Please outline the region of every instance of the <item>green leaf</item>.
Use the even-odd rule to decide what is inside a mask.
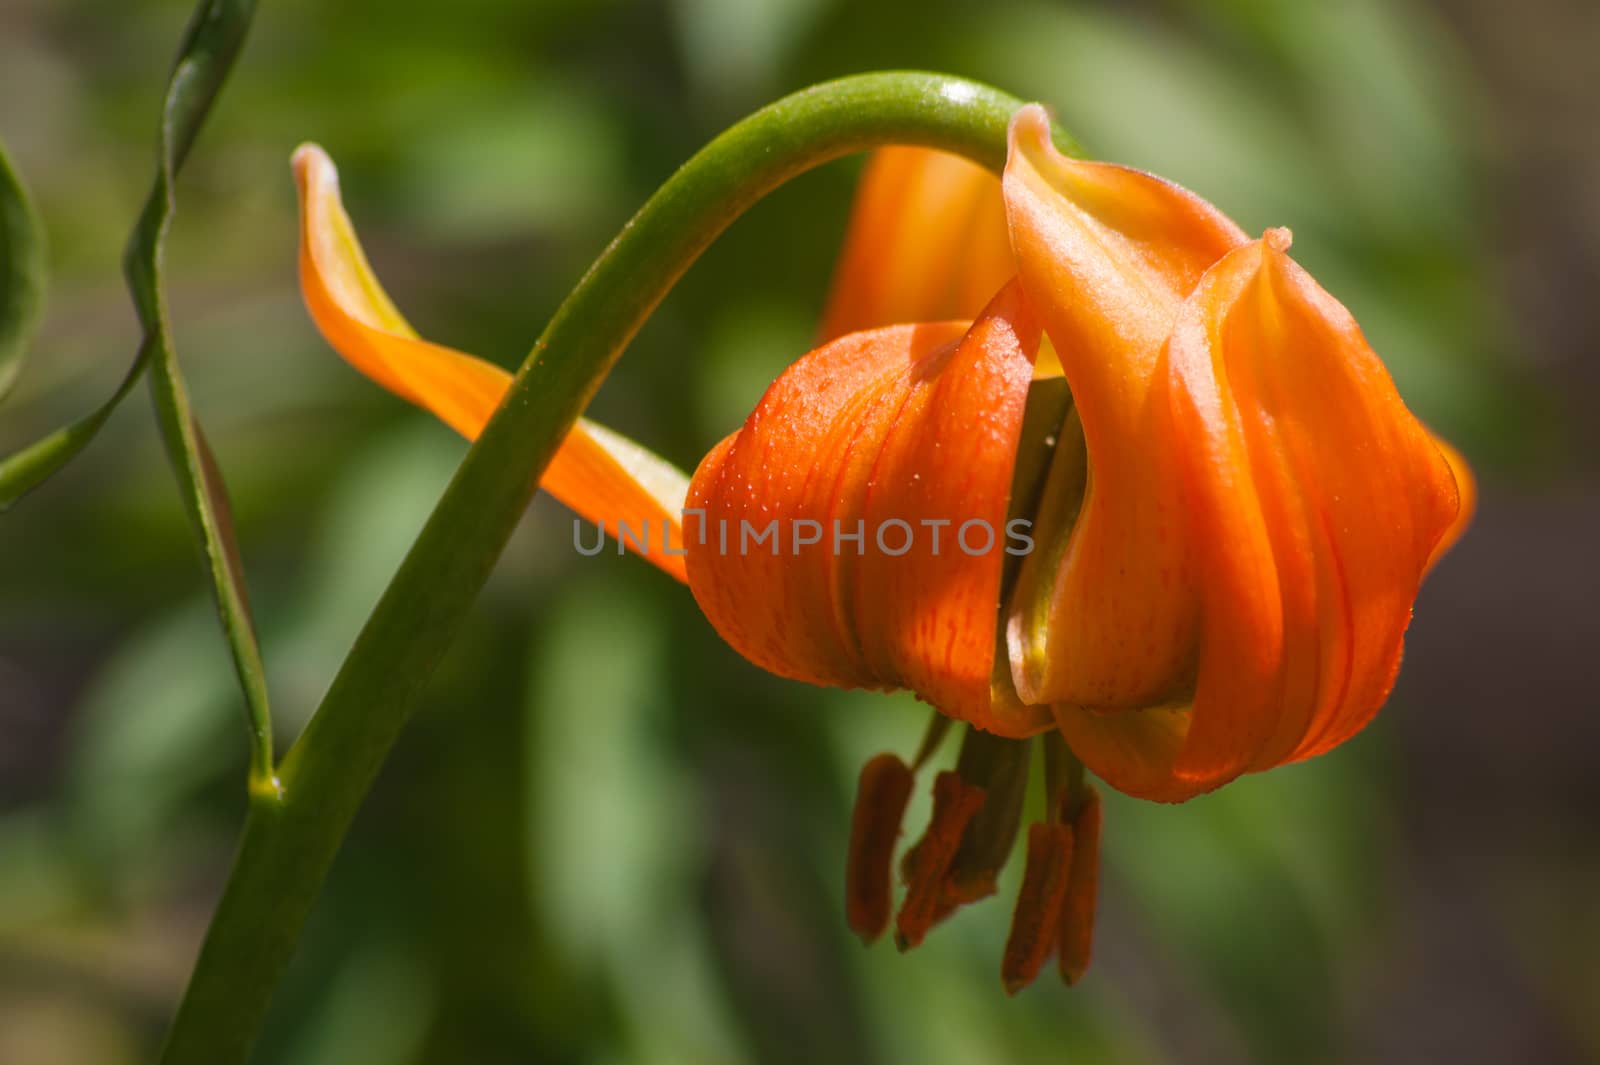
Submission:
[[[151,384],[175,471],[207,562],[220,619],[244,696],[251,741],[251,788],[273,796],[278,793],[273,770],[271,722],[264,667],[246,593],[244,576],[230,505],[215,456],[199,424],[190,410],[186,391],[169,349],[153,373]]]
[[[43,303],[45,267],[45,241],[43,227],[4,148],[0,143],[0,399],[7,394],[19,374],[23,359],[37,327]]]
[[[248,608],[238,550],[222,478],[192,409],[173,348],[161,270],[165,239],[175,207],[173,183],[243,43],[257,0],[201,0],[191,17],[168,83],[159,130],[156,175],[124,255],[124,275],[144,333],[135,361],[117,390],[102,406],[84,418],[49,435],[0,464],[0,508],[5,508],[63,466],[89,442],[143,373],[148,372],[159,423],[184,503],[208,569],[218,611],[244,695],[252,740],[251,789],[274,793],[270,720],[262,662]]]
[[[92,440],[100,428],[145,372],[155,352],[170,349],[159,276],[162,247],[174,206],[172,184],[239,52],[257,0],[200,0],[185,32],[169,81],[160,124],[157,173],[124,257],[124,270],[146,334],[131,367],[113,394],[98,409],[0,461],[0,510],[6,509],[59,470]]]
[[[148,363],[152,396],[180,492],[207,565],[220,618],[246,702],[252,744],[251,791],[275,794],[270,718],[262,660],[249,611],[230,510],[220,472],[192,409],[172,345],[161,267],[165,238],[175,206],[172,183],[239,51],[255,7],[255,0],[201,0],[193,15],[170,80],[163,111],[156,178],[124,257],[124,274],[146,336],[135,367]]]

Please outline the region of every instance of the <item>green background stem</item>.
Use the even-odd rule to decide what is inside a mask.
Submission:
[[[960,154],[997,172],[1005,161],[1007,121],[1022,102],[989,87],[940,74],[897,72],[848,77],[788,96],[729,129],[684,165],[638,212],[562,304],[520,369],[502,405],[465,458],[350,652],[316,714],[280,767],[281,793],[255,793],[238,855],[165,1048],[167,1065],[226,1065],[247,1060],[274,991],[347,829],[434,668],[452,641],[536,490],[539,476],[627,344],[667,292],[714,238],[761,197],[799,173],[847,154],[892,144],[922,145]]]
[[[195,410],[175,352],[163,271],[166,239],[176,211],[175,182],[244,44],[257,0],[199,0],[190,18],[164,93],[157,140],[155,177],[124,254],[124,274],[143,333],[135,360],[112,395],[93,411],[0,461],[0,512],[52,476],[88,445],[143,375],[148,376],[157,422],[211,587],[213,598],[243,695],[250,740],[250,786],[252,793],[274,790],[272,732],[264,668],[251,614],[226,488]],[[6,325],[12,317],[0,306],[0,392],[4,392],[8,366],[14,369],[22,354],[13,346],[28,339],[33,324],[25,313],[15,327]],[[29,283],[19,288],[1,283],[6,299],[36,303],[42,283],[42,263],[22,255],[10,271]],[[6,212],[0,205],[0,245],[8,244],[7,229],[22,239],[28,213],[20,205]]]

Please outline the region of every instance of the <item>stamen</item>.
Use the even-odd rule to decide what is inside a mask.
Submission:
[[[1070,823],[1082,801],[1081,797],[1087,788],[1084,767],[1072,752],[1059,732],[1050,732],[1043,738],[1046,798],[1046,821]]]
[[[912,765],[913,771],[919,771],[938,750],[949,730],[952,719],[935,710],[931,716],[929,724],[920,743]]]
[[[945,899],[946,875],[960,846],[968,825],[983,806],[987,797],[984,789],[968,784],[956,771],[944,771],[935,778],[933,815],[926,833],[904,858],[901,871],[909,889],[897,919],[896,944],[903,951],[918,945],[932,926],[954,909]]]
[[[848,926],[868,945],[884,932],[888,924],[892,903],[891,873],[893,853],[913,784],[913,772],[895,755],[886,753],[869,760],[859,774],[856,803],[853,814],[846,873],[846,913]]]
[[[895,941],[902,951],[918,946],[932,928],[962,905],[994,893],[997,874],[1013,848],[1024,799],[1032,744],[1028,741],[1005,740],[969,726],[955,769],[938,773],[933,786],[933,811],[926,833],[905,853],[899,868],[908,889],[896,919]],[[1081,763],[1057,734],[1044,737],[1046,820],[1029,827],[1025,872],[1002,962],[1001,977],[1009,995],[1029,985],[1055,953],[1064,982],[1075,985],[1087,969],[1091,957],[1102,817],[1099,795],[1088,782]],[[917,769],[931,756],[946,730],[937,714],[911,767],[891,753],[874,757],[861,770],[853,819],[846,882],[847,921],[852,930],[869,944],[886,930],[891,915],[893,854]]]
[[[1041,823],[1030,825],[1025,872],[1002,962],[1002,979],[1008,994],[1013,995],[1030,984],[1058,945],[1064,901],[1068,890],[1075,849],[1072,828],[1061,823]]]
[[[1014,850],[1026,794],[1033,745],[1031,740],[1008,740],[974,728],[967,729],[955,770],[965,782],[982,789],[988,799],[969,825],[946,876],[944,899],[951,909],[994,895],[997,877]]]
[[[1102,823],[1102,810],[1098,791],[1086,784],[1079,805],[1072,817],[1072,831],[1075,843],[1061,919],[1059,957],[1061,976],[1069,986],[1076,984],[1090,965],[1098,884],[1100,839]]]

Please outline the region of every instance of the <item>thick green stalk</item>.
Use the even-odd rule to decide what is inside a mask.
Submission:
[[[598,259],[555,315],[515,378],[508,395],[465,459],[352,649],[315,716],[280,768],[281,796],[257,795],[234,867],[165,1049],[167,1065],[226,1065],[246,1061],[273,991],[348,826],[440,657],[461,625],[557,448],[631,338],[686,269],[725,227],[766,193],[808,169],[844,155],[888,144],[924,145],[963,155],[996,171],[1004,163],[1007,122],[1021,101],[970,81],[923,73],[883,73],[843,79],[788,96],[729,129],[689,161],[653,196]]]

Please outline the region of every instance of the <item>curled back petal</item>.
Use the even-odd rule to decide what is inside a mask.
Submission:
[[[898,146],[874,151],[863,171],[820,331],[825,342],[849,333],[896,324],[974,319],[994,294],[1015,275],[998,177],[982,167],[958,156],[920,147]]]
[[[1464,456],[1453,446],[1435,435],[1433,442],[1451,469],[1457,487],[1460,503],[1456,516],[1436,546],[1426,568],[1430,571],[1443,555],[1457,542],[1476,511],[1477,499],[1476,481],[1471,469]]]
[[[1038,333],[1015,285],[1007,287],[969,329],[962,323],[889,327],[845,336],[804,356],[775,382],[742,428],[706,457],[691,482],[688,533],[690,587],[712,624],[737,651],[770,672],[813,683],[846,687],[909,688],[947,713],[988,728],[1007,506]]]
[[[494,364],[419,338],[386,294],[373,273],[340,200],[337,171],[321,148],[307,143],[295,152],[294,169],[301,206],[300,276],[304,301],[323,336],[352,366],[396,395],[428,410],[469,439],[476,437],[496,409],[510,382],[510,374]],[[682,546],[681,514],[688,478],[666,462],[638,445],[590,421],[578,421],[541,479],[541,487],[583,516],[604,526],[608,534],[632,547],[647,537],[644,555],[669,575],[685,580]],[[619,521],[634,535],[624,541]]]
[[[1323,752],[1350,737],[1376,713],[1392,686],[1411,609],[1425,567],[1462,508],[1454,471],[1426,429],[1410,413],[1348,312],[1287,256],[1288,233],[1277,230],[1223,258],[1186,303],[1167,349],[1162,381],[1179,462],[1192,563],[1199,580],[1201,633],[1194,694],[1188,709],[1098,714],[1060,707],[1057,720],[1076,754],[1114,786],[1143,797],[1174,800],[1209,790],[1240,774]]]
[[[854,332],[896,324],[975,319],[992,296],[1016,274],[999,177],[965,158],[926,148],[896,145],[874,151],[863,170],[820,331],[823,342]],[[1058,376],[1061,365],[1046,344],[1035,361],[1034,376]]]
[[[1126,167],[1069,159],[1052,147],[1048,115],[1036,105],[1021,109],[1012,121],[1010,153],[1002,185],[1021,282],[1060,358],[1073,394],[1087,449],[1088,476],[1081,507],[1063,550],[1043,550],[1025,562],[1010,609],[1008,640],[1017,692],[1029,703],[1062,702],[1097,709],[1156,706],[1183,697],[1195,650],[1199,601],[1181,530],[1173,440],[1151,397],[1163,345],[1184,302],[1209,267],[1247,238],[1230,220],[1198,196],[1162,179]],[[1083,470],[1053,469],[1051,479],[1082,480]]]

